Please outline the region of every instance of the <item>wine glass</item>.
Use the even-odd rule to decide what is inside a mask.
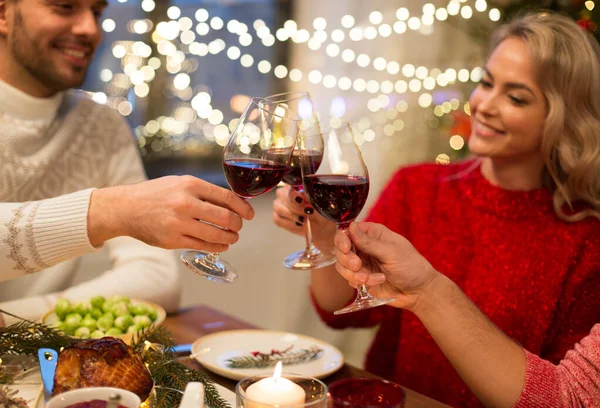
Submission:
[[[314,138],[322,138],[324,142],[322,161],[318,166],[312,155],[300,155],[303,186],[310,203],[322,216],[335,223],[339,229],[347,233],[349,225],[358,216],[366,201],[369,189],[369,180],[368,171],[357,146],[354,141],[354,135],[349,123],[342,123],[340,127],[326,129],[321,132],[314,132],[308,131],[299,136],[301,144],[308,143]],[[365,285],[361,285],[358,289],[355,301],[350,305],[334,312],[334,314],[343,314],[383,305],[391,302],[396,299],[376,299],[368,291]]]
[[[313,155],[315,165],[321,161],[323,149],[323,139],[319,137],[320,133],[320,127],[318,119],[310,94],[304,91],[282,93],[264,97],[267,101],[281,105],[286,106],[300,117],[299,133],[312,129],[315,137],[308,139],[302,147],[297,140],[292,157],[289,169],[282,181],[288,184],[295,190],[302,193],[303,189],[299,158],[301,154]],[[310,221],[307,216],[304,223],[305,239],[305,248],[290,255],[284,259],[283,264],[286,268],[296,270],[305,270],[324,267],[335,263],[336,259],[334,255],[323,253],[313,245]]]
[[[288,170],[298,131],[299,117],[285,106],[259,98],[252,98],[235,127],[223,154],[223,164],[225,176],[232,191],[240,197],[248,199],[268,192],[278,185]],[[210,280],[222,283],[230,283],[239,277],[234,267],[220,258],[218,254],[200,251],[187,251],[181,254],[181,259],[188,268]]]

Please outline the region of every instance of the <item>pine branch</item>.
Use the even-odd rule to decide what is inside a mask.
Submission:
[[[180,362],[171,350],[174,345],[171,334],[163,327],[156,327],[152,326],[137,333],[131,346],[135,352],[142,356],[150,371],[156,387],[156,395],[157,406],[163,408],[170,408],[178,406],[181,400],[183,390],[189,382],[200,382],[204,384],[205,392],[205,402],[211,408],[232,408],[220,395],[212,380],[203,372],[189,368]],[[19,319],[20,321],[0,330],[0,355],[7,354],[28,355],[37,357],[38,348],[50,348],[58,351],[72,343],[73,339],[65,335],[55,328],[23,319],[0,309],[1,312]],[[13,381],[9,373],[0,372],[0,383]]]
[[[234,357],[227,360],[228,367],[233,368],[239,368],[243,369],[248,368],[262,368],[274,366],[277,362],[281,361],[285,365],[293,365],[311,361],[320,357],[323,349],[314,345],[306,349],[301,349],[300,351],[292,352],[290,348],[282,352],[273,351],[269,354],[257,352],[254,353],[250,356],[244,356]]]
[[[0,309],[0,312],[21,320],[0,330],[0,355],[5,354],[14,354],[36,356],[39,348],[50,348],[58,350],[71,344],[73,340],[59,331],[58,329],[39,323],[26,320]]]
[[[171,351],[174,344],[170,333],[163,327],[152,327],[138,333],[136,340],[132,344],[133,349],[144,357],[157,387],[156,401],[158,406],[168,408],[179,405],[182,395],[178,390],[183,391],[189,382],[202,382],[205,390],[205,403],[212,408],[230,408],[229,404],[222,398],[211,379],[203,372],[189,368],[179,361],[176,355]]]

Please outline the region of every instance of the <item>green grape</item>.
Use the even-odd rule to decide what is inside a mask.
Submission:
[[[64,322],[59,321],[55,326],[56,328],[62,332],[67,335],[72,335],[74,334],[74,330],[75,329],[71,330],[71,327],[67,327],[64,323]]]
[[[114,295],[110,297],[109,300],[115,303],[118,303],[123,302],[127,304],[130,304],[131,302],[130,298],[129,298],[125,296],[118,295]]]
[[[58,300],[55,306],[55,313],[60,320],[64,320],[67,315],[71,312],[71,304],[69,300],[64,298]]]
[[[147,306],[143,304],[139,303],[135,304],[133,304],[129,306],[129,310],[131,314],[135,316],[140,315],[147,315],[149,314],[149,310]]]
[[[100,317],[97,321],[97,325],[98,329],[105,331],[106,331],[113,326],[115,319],[113,314],[111,313],[107,313]]]
[[[84,326],[77,328],[74,333],[75,338],[76,337],[83,338],[89,338],[91,333],[90,329],[87,327],[82,327]]]
[[[95,308],[92,308],[89,314],[89,315],[95,319],[97,319],[101,317],[104,313],[103,312],[100,308],[93,307]]]
[[[150,327],[151,323],[152,325],[152,320],[147,316],[143,315],[138,315],[133,318],[135,325],[140,326],[144,328]]]
[[[112,309],[115,303],[115,302],[108,299],[102,304],[101,308],[104,313],[112,312]]]
[[[128,314],[126,314],[116,318],[114,322],[114,326],[118,328],[124,332],[126,331],[128,327],[134,324],[134,321],[132,316]]]
[[[148,310],[148,315],[153,322],[156,321],[157,317],[157,310],[153,308],[149,307]]]
[[[115,327],[112,327],[107,330],[106,330],[105,334],[108,336],[119,336],[123,334],[123,331]]]
[[[132,333],[134,334],[138,332],[139,331],[143,330],[143,327],[136,324],[129,326],[127,330],[127,333]]]
[[[128,305],[124,302],[119,302],[114,304],[111,310],[115,316],[122,316],[128,314],[129,314]]]
[[[87,302],[80,302],[75,304],[74,304],[72,308],[72,313],[76,313],[82,315],[80,316],[84,316],[91,311],[91,305]]]
[[[88,328],[91,332],[92,331],[96,330],[97,326],[97,320],[92,317],[88,313],[83,319],[80,326]]]
[[[105,333],[103,331],[99,330],[96,330],[92,332],[90,336],[93,339],[97,339],[101,338],[105,336]]]
[[[80,326],[83,319],[81,315],[72,313],[67,315],[63,323],[63,327],[65,332],[68,334],[73,334],[79,326]]]
[[[105,301],[105,298],[102,296],[93,296],[95,297],[91,298],[90,302],[93,308],[96,308],[101,309]]]

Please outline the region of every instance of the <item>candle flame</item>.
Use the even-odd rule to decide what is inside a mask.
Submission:
[[[282,363],[280,360],[276,365],[273,376],[275,380],[276,381],[281,378],[282,372]]]

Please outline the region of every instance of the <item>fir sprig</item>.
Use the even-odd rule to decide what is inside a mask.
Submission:
[[[220,395],[211,379],[203,372],[189,368],[180,362],[172,351],[174,345],[170,333],[163,327],[157,327],[153,326],[137,333],[132,344],[133,350],[142,356],[150,371],[156,387],[156,406],[163,408],[171,408],[179,405],[182,395],[180,391],[184,390],[188,382],[203,382],[205,391],[205,402],[211,408],[232,408]],[[0,330],[0,354],[13,354],[37,356],[38,348],[50,348],[58,351],[63,347],[70,345],[74,339],[64,334],[55,328],[26,320],[0,309],[1,312],[21,320]],[[12,381],[11,376],[7,374],[0,377],[0,382],[8,383]]]
[[[58,350],[71,344],[73,339],[54,328],[47,325],[26,320],[0,309],[0,312],[19,319],[20,321],[4,328],[0,329],[0,355],[5,354],[11,354],[37,356],[38,348],[49,348]]]
[[[227,359],[228,367],[241,369],[250,368],[262,368],[274,366],[277,362],[281,361],[285,365],[290,365],[304,363],[319,358],[323,350],[315,345],[313,345],[306,349],[302,349],[298,351],[290,351],[293,346],[283,351],[273,350],[269,353],[254,352],[249,356],[240,356]]]

